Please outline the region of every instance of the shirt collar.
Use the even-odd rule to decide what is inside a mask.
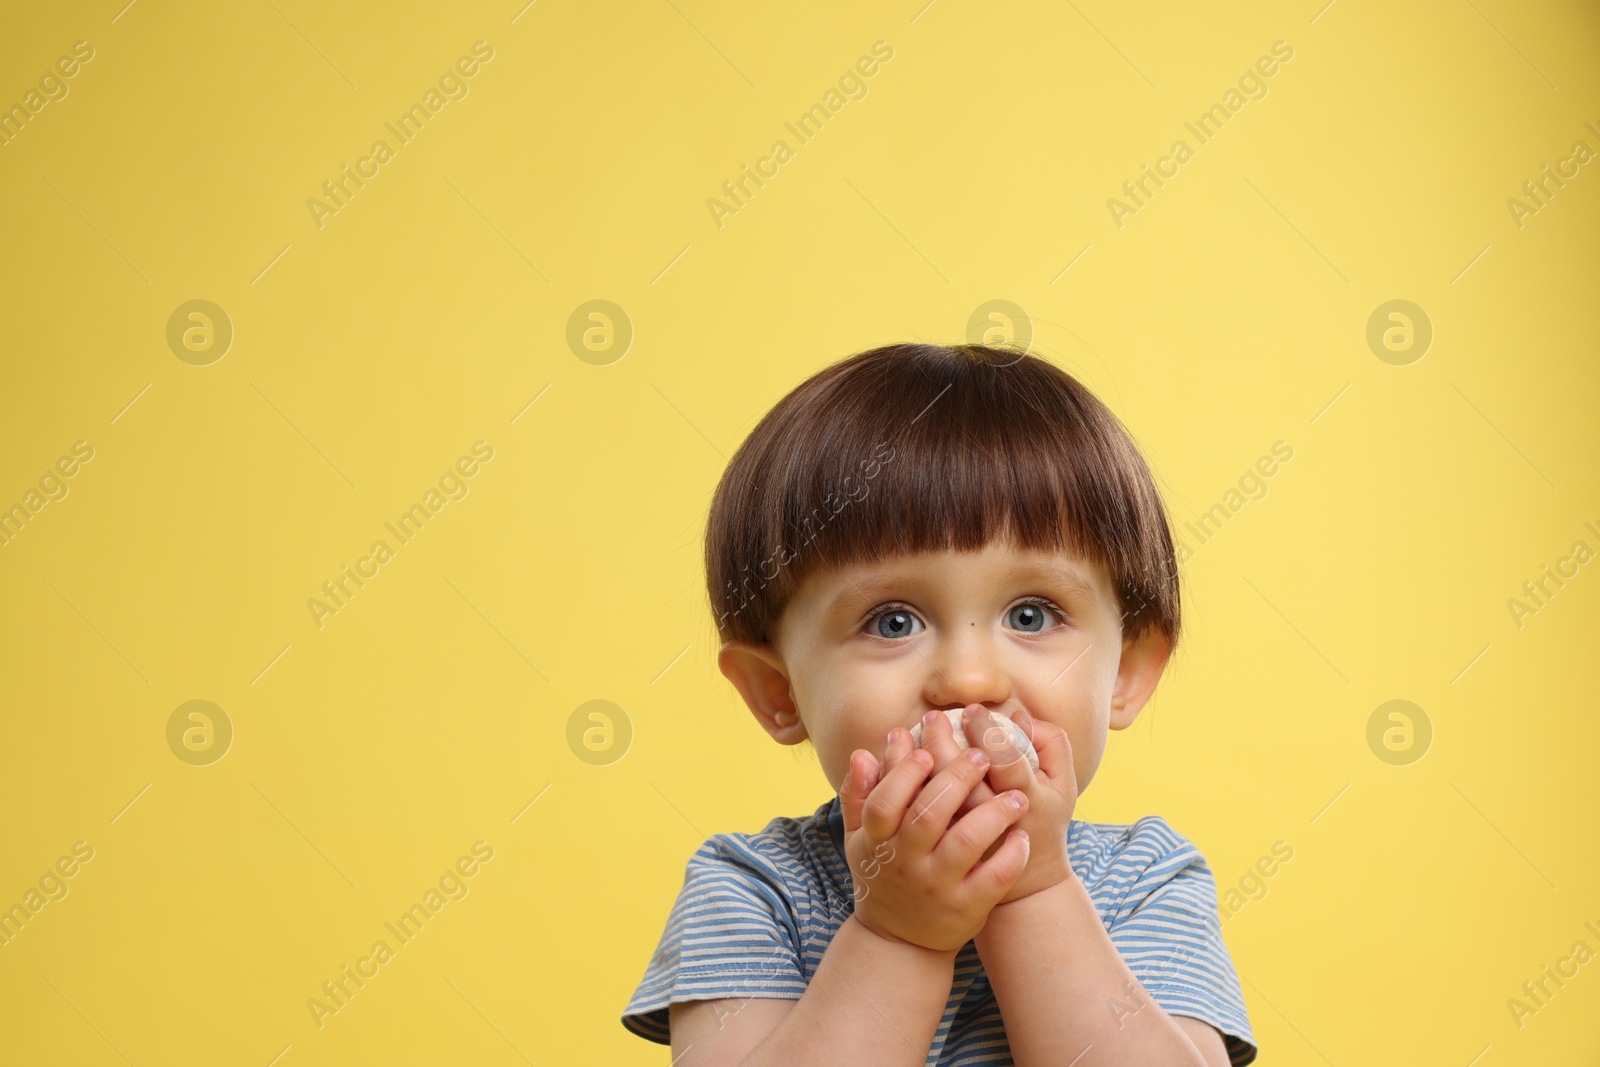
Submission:
[[[834,846],[840,858],[847,863],[844,839],[844,823],[840,799],[836,794],[828,806],[827,820],[828,830]]]

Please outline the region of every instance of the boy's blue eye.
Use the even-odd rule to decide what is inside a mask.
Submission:
[[[1024,632],[1039,632],[1043,628],[1046,617],[1046,612],[1042,605],[1035,603],[1023,603],[1014,606],[1008,614],[1017,623],[1016,628]]]
[[[873,622],[877,636],[893,639],[906,636],[919,631],[912,628],[913,622],[918,627],[922,627],[922,622],[908,612],[901,610],[888,610],[878,616]]]

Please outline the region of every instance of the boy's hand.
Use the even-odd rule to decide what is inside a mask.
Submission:
[[[957,951],[983,928],[990,912],[1021,875],[1029,859],[1026,834],[1006,832],[1025,812],[1027,802],[1009,789],[950,823],[960,803],[983,777],[989,761],[980,748],[973,750],[978,759],[956,758],[929,778],[934,761],[930,753],[913,748],[908,730],[891,730],[882,766],[866,749],[853,752],[841,800],[846,833],[846,851],[855,887],[855,917],[879,936],[939,951]]]
[[[986,709],[979,703],[966,708],[962,723],[969,745],[987,752],[992,765],[983,783],[971,793],[975,802],[984,794],[1017,789],[1027,798],[1028,806],[1018,825],[1027,832],[1032,846],[1025,870],[998,902],[1002,904],[1055,885],[1073,876],[1067,852],[1067,837],[1078,794],[1069,738],[1063,728],[1035,719],[1020,709],[1011,717],[1028,735],[1040,760],[1040,770],[1033,773],[1025,757],[1012,745],[1008,732],[994,728]],[[960,754],[945,716],[937,714],[923,725],[923,746],[934,758],[935,768],[946,768]]]

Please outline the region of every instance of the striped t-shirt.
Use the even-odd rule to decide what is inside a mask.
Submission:
[[[776,817],[759,834],[721,833],[707,840],[687,862],[684,882],[654,954],[621,1019],[630,1032],[669,1045],[668,1003],[721,998],[800,999],[837,929],[854,909],[853,883],[845,854],[842,810],[835,796],[806,818]],[[1068,835],[1068,861],[1088,891],[1118,953],[1150,997],[1168,1013],[1198,1018],[1221,1030],[1232,1065],[1252,1063],[1257,1051],[1234,966],[1223,939],[1213,876],[1203,855],[1159,816],[1147,816],[1130,825],[1071,820]],[[952,989],[925,1063],[927,1067],[1007,1067],[1012,1063],[999,1008],[971,939],[956,954]]]

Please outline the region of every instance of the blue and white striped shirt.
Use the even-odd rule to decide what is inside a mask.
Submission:
[[[715,834],[687,861],[684,882],[652,958],[621,1019],[627,1030],[653,1041],[669,1045],[668,1003],[721,998],[801,998],[835,932],[854,909],[853,884],[845,855],[842,811],[835,796],[806,818],[776,817],[758,834]],[[1198,1018],[1221,1030],[1232,1065],[1250,1064],[1258,1055],[1236,972],[1223,939],[1213,876],[1202,853],[1157,815],[1126,825],[1072,820],[1068,833],[1068,860],[1090,895],[1116,949],[1149,996],[1168,1013]],[[971,940],[956,955],[952,988],[925,1067],[1009,1067],[1012,1062],[998,1005]]]

